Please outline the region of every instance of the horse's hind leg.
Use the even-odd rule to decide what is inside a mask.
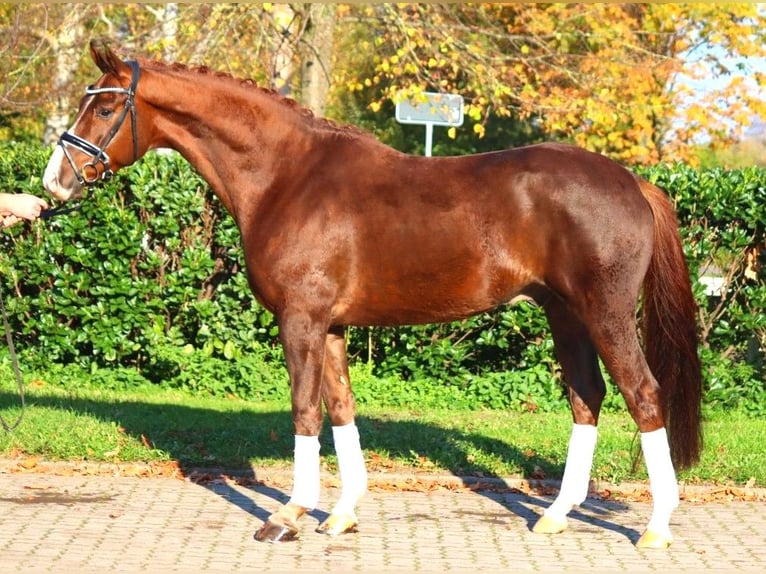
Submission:
[[[356,504],[367,490],[367,475],[357,427],[355,423],[355,405],[348,370],[344,332],[341,327],[330,331],[327,338],[322,385],[322,397],[332,424],[332,429],[341,480],[341,494],[330,515],[317,529],[318,532],[334,535],[355,531],[358,521],[355,511]]]
[[[556,355],[561,365],[564,377],[567,384],[574,422],[569,442],[564,474],[559,494],[533,527],[533,531],[539,533],[558,533],[567,528],[566,516],[573,507],[582,503],[587,497],[593,457],[597,440],[597,426],[600,409],[606,390],[599,367],[597,354],[586,328],[569,310],[561,299],[553,297],[544,305],[554,340]]]
[[[593,340],[607,369],[622,393],[628,408],[641,433],[641,444],[648,473],[653,501],[653,513],[645,532],[636,544],[639,548],[666,548],[673,542],[669,526],[671,514],[679,503],[678,485],[668,443],[659,385],[650,370],[642,351],[635,327],[635,317],[633,309],[618,310],[613,308],[604,310],[600,320],[591,325]]]

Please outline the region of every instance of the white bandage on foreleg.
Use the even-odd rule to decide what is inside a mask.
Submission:
[[[367,475],[364,458],[360,443],[360,435],[354,422],[346,425],[332,427],[333,435],[342,487],[340,499],[333,509],[333,514],[347,514],[354,515],[354,509],[358,500],[367,492]]]
[[[293,491],[290,502],[308,509],[315,509],[319,501],[320,485],[320,460],[319,456],[320,446],[318,436],[311,436],[295,435]]]
[[[590,475],[597,439],[597,427],[589,425],[574,424],[569,441],[567,457],[560,492],[551,506],[546,509],[545,514],[558,519],[564,519],[573,506],[580,504],[586,499],[590,480]]]
[[[647,529],[665,535],[669,535],[669,523],[672,512],[679,504],[679,491],[675,471],[672,463],[666,429],[662,427],[658,430],[641,434],[641,443],[648,474],[653,501],[653,513]]]

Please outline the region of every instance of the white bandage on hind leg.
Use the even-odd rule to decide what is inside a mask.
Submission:
[[[340,499],[333,509],[332,514],[345,514],[355,516],[354,511],[357,501],[367,492],[367,475],[363,453],[360,444],[360,435],[354,422],[346,425],[332,427],[333,435],[342,487]]]
[[[568,452],[560,491],[556,499],[544,512],[549,517],[563,520],[574,505],[580,504],[586,499],[590,480],[590,475],[597,439],[597,426],[574,424],[572,430],[568,447]]]
[[[653,512],[647,530],[670,537],[669,523],[672,512],[679,504],[679,491],[675,471],[672,463],[666,429],[662,427],[658,430],[641,434],[641,443],[648,474],[653,501]]]
[[[310,510],[316,508],[319,500],[320,486],[320,460],[319,455],[320,445],[318,436],[311,436],[295,435],[293,493],[289,501]]]

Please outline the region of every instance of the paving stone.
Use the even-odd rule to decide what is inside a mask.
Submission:
[[[551,502],[550,497],[505,492],[436,490],[429,492],[372,491],[359,503],[360,532],[333,538],[314,533],[316,527],[326,516],[326,510],[317,510],[302,519],[300,538],[294,542],[274,545],[255,542],[252,533],[287,497],[285,490],[272,486],[243,486],[230,481],[204,485],[173,478],[131,478],[115,476],[65,476],[0,472],[0,572],[210,571],[361,572],[538,571],[604,572],[728,570],[766,572],[766,502],[682,503],[673,518],[674,545],[667,551],[638,550],[634,545],[651,513],[650,503],[589,500],[570,515],[568,531],[558,535],[536,535],[529,530],[540,512]],[[328,508],[337,497],[338,490],[325,488],[321,499]]]

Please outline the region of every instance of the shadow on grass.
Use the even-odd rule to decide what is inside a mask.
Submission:
[[[75,396],[71,397],[29,393],[27,397],[27,412],[22,427],[36,424],[35,408],[52,409],[117,425],[124,434],[165,453],[186,471],[201,468],[223,468],[242,472],[251,467],[250,461],[271,459],[291,467],[293,444],[293,423],[288,409],[256,412],[245,402],[238,403],[229,411],[130,399],[122,400],[101,400]],[[497,478],[496,472],[482,464],[476,452],[491,454],[522,469],[522,476],[534,478],[533,474],[541,472],[547,477],[561,477],[564,465],[534,452],[524,452],[510,443],[485,436],[479,433],[446,428],[418,420],[397,420],[361,414],[356,417],[363,448],[368,451],[385,454],[385,459],[400,461],[401,467],[427,471],[442,469],[457,476]],[[321,435],[322,455],[335,455],[329,423],[327,419]],[[18,395],[0,390],[0,410],[18,406]],[[79,427],[74,419],[71,431]],[[68,429],[56,429],[64,434]],[[23,427],[18,433],[23,436]]]
[[[117,425],[123,433],[162,451],[178,463],[185,474],[204,468],[226,469],[246,478],[257,479],[253,466],[258,467],[260,460],[284,461],[284,469],[292,469],[293,427],[289,410],[256,412],[243,403],[240,410],[223,411],[189,406],[131,400],[103,401],[89,398],[33,395],[27,397],[27,416],[22,425],[34,425],[34,408],[59,410],[80,417],[88,417]],[[523,477],[530,478],[541,471],[548,477],[560,477],[563,473],[563,464],[535,453],[523,452],[512,444],[471,432],[447,428],[415,420],[397,420],[361,415],[356,418],[364,449],[369,452],[386,454],[387,459],[410,461],[422,458],[456,476],[465,477],[500,478],[489,468],[482,466],[471,453],[479,451],[492,454],[523,468]],[[205,486],[258,519],[265,521],[270,512],[255,505],[238,491],[218,481]],[[543,508],[549,504],[544,498],[529,496],[521,504],[519,496],[498,497],[491,497],[511,513],[533,524],[537,517],[528,504]],[[259,485],[252,488],[281,504],[288,500],[289,494],[277,488]],[[335,455],[328,421],[320,437],[323,455]],[[600,518],[589,518],[574,512],[572,518],[613,529],[624,530]],[[18,396],[0,391],[0,409],[18,405]],[[317,510],[311,513],[320,523],[327,517],[326,513]]]

